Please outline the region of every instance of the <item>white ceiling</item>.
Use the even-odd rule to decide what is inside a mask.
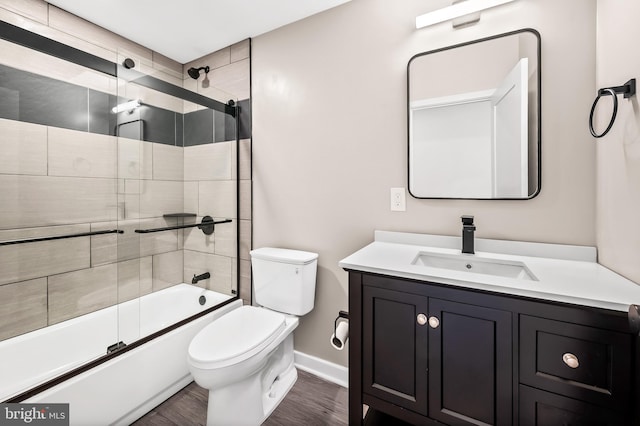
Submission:
[[[52,4],[184,64],[249,37],[254,37],[293,22],[344,3],[351,0],[133,0],[46,0]]]

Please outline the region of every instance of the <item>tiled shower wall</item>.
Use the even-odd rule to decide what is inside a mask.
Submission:
[[[213,136],[206,144],[184,142],[186,147],[132,140],[74,129],[2,119],[0,123],[0,143],[4,152],[0,159],[0,180],[6,197],[0,208],[0,239],[4,240],[111,229],[124,229],[126,234],[88,237],[15,246],[2,247],[0,253],[0,340],[17,335],[190,279],[193,273],[211,272],[213,278],[199,284],[229,294],[236,283],[236,223],[217,226],[215,236],[205,237],[199,230],[171,231],[140,236],[132,231],[139,227],[158,227],[176,223],[161,218],[162,214],[185,211],[222,218],[235,218],[236,176],[243,180],[240,187],[246,189],[241,196],[241,295],[249,299],[242,288],[250,289],[248,254],[250,238],[250,125],[243,124],[240,171],[235,168],[236,142],[227,140],[229,125],[214,127]],[[183,85],[181,65],[43,2],[35,0],[0,0],[0,19],[113,61],[125,56],[135,58],[139,70],[178,85]],[[29,64],[29,71],[102,93],[115,95],[117,84],[114,79],[9,43],[2,46],[1,62],[11,66],[16,59]],[[222,73],[215,83],[230,91],[245,84],[247,98],[244,114],[250,111],[248,62],[249,40],[224,50],[234,51],[236,60],[216,67],[220,72],[227,66],[241,74]],[[172,111],[186,118],[197,109],[171,97],[129,84],[117,94],[144,98],[146,103],[153,103],[157,110]],[[244,72],[236,63],[245,61]],[[36,214],[24,215],[25,210]]]
[[[228,150],[218,143],[205,145],[189,146],[190,142],[185,141],[185,204],[188,211],[195,202],[195,194],[227,194],[235,200],[235,192],[232,196],[232,181],[236,179],[239,185],[239,230],[240,258],[232,261],[240,261],[240,275],[238,283],[241,298],[247,303],[251,303],[251,272],[249,252],[251,247],[251,127],[250,71],[250,40],[245,40],[184,65],[184,87],[203,95],[220,99],[219,89],[235,94],[240,109],[239,120],[239,162],[237,172],[235,169],[236,147],[234,142]],[[232,160],[231,181],[227,180],[223,177],[226,171],[216,170],[211,164],[207,166],[204,158],[226,157],[230,153]],[[198,81],[189,78],[185,70],[191,67],[198,67],[209,66],[211,70],[208,75],[209,86],[204,88],[202,76]],[[187,265],[194,263],[204,263],[202,252],[197,253],[195,247],[185,242],[185,273],[189,269]],[[195,114],[208,114],[192,104],[186,104],[185,109],[186,115],[195,110]],[[186,164],[198,158],[200,167],[191,167]],[[229,205],[227,200],[211,200],[218,205]],[[214,116],[214,129],[220,120],[219,116]],[[206,207],[199,205],[199,211],[206,215]],[[233,272],[237,270],[234,262]],[[218,138],[216,129],[214,137]]]

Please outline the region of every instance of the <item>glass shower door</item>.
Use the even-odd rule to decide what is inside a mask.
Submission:
[[[229,114],[236,110],[224,104],[232,97],[219,91],[215,92],[225,103],[185,88],[191,82],[182,78],[182,67],[169,68],[123,52],[119,57],[117,98],[115,132],[118,141],[119,225],[126,233],[118,236],[120,317],[119,332],[123,343],[129,344],[179,322],[211,306],[214,300],[220,302],[234,297],[237,292],[237,215],[236,140],[235,119]],[[220,293],[204,306],[198,305],[200,291],[194,292],[193,275],[201,276],[194,286]],[[197,226],[204,221],[216,221],[213,233],[206,233]],[[206,105],[217,107],[221,112]]]
[[[106,354],[107,346],[118,340],[116,309],[109,309],[118,301],[117,266],[110,261],[117,257],[118,215],[117,184],[117,149],[115,137],[110,135],[108,102],[116,93],[115,77],[2,39],[0,47],[0,193],[0,402]]]

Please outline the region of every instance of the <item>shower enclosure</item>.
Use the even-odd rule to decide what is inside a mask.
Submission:
[[[239,270],[238,216],[238,109],[235,96],[198,83],[196,91],[184,89],[186,75],[179,68],[161,67],[122,51],[109,60],[76,49],[0,21],[0,203],[0,401],[19,401],[59,381],[114,357],[139,344],[237,299]],[[201,287],[188,302],[186,311],[177,306],[179,297],[166,290],[191,289]],[[59,334],[60,329],[75,330],[75,324],[89,317],[98,319],[100,325],[74,334]],[[9,349],[28,341],[35,332],[45,337],[29,351]],[[170,302],[159,306],[152,295],[165,291]],[[57,355],[71,346],[71,358]],[[153,317],[155,322],[151,327],[145,319]],[[22,357],[26,362],[16,363],[15,357]]]

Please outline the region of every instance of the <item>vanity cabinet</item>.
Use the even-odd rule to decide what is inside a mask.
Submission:
[[[362,404],[410,424],[441,425],[639,425],[637,382],[638,368],[636,336],[630,331],[625,313],[508,296],[428,282],[350,271],[349,282],[350,335],[349,374],[350,425],[362,424]]]

